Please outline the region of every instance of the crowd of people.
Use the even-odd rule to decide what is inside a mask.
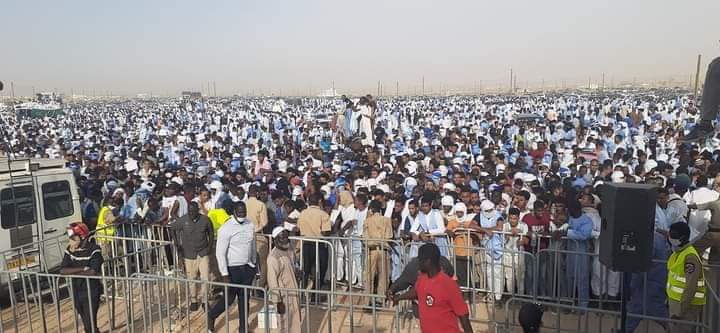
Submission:
[[[406,263],[418,254],[422,243],[434,243],[443,257],[450,258],[459,287],[486,290],[488,302],[500,302],[504,294],[570,297],[581,307],[589,307],[596,298],[617,299],[620,294],[620,273],[609,271],[598,259],[603,185],[610,183],[644,183],[658,185],[658,199],[655,215],[654,259],[667,260],[671,254],[670,225],[680,222],[690,225],[690,240],[703,255],[720,233],[720,215],[710,214],[720,194],[720,139],[714,136],[688,143],[686,136],[702,113],[693,96],[681,90],[639,90],[466,97],[372,97],[330,99],[230,98],[205,101],[202,111],[171,100],[70,103],[64,116],[50,119],[4,119],[2,151],[13,157],[63,158],[76,175],[81,197],[83,221],[93,230],[106,257],[109,251],[101,237],[123,233],[122,224],[133,223],[169,226],[167,237],[180,244],[187,277],[272,288],[323,288],[332,279],[392,299]],[[655,265],[650,275],[634,277],[629,311],[667,317],[665,287],[668,275],[664,265]],[[277,296],[278,313],[290,313],[289,331],[299,331],[300,314],[298,298]],[[192,311],[203,307],[212,321],[224,310],[225,304],[201,304],[207,290],[193,291]],[[296,247],[292,236],[332,240],[334,253],[324,244],[307,241]],[[563,250],[560,261],[540,253]],[[329,270],[331,259],[336,261],[334,272]],[[242,304],[243,294],[239,289],[236,296]],[[631,332],[639,323],[630,321]]]

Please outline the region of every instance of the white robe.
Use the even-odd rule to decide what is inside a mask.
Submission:
[[[365,138],[362,140],[362,144],[365,145],[374,146],[374,142],[371,122],[370,117],[372,115],[372,111],[369,106],[361,105],[358,112],[360,116],[359,127],[359,134],[362,135],[364,134]]]

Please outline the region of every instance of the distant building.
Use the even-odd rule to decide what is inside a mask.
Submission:
[[[184,91],[181,93],[181,97],[183,101],[198,101],[202,99],[202,93],[200,92]]]
[[[338,94],[336,90],[331,88],[332,89],[327,89],[322,92],[322,93],[317,96],[319,97],[338,97],[341,95],[339,94]]]

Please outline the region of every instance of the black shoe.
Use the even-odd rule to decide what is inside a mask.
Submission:
[[[684,143],[692,142],[701,140],[706,138],[714,134],[714,128],[710,125],[700,123],[693,128],[687,135],[678,140],[679,142]]]
[[[193,302],[193,304],[192,302],[189,308],[190,311],[193,312],[197,311],[199,308],[199,304],[197,302]]]

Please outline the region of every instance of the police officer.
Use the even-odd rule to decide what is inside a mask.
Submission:
[[[668,300],[671,319],[690,321],[697,321],[706,301],[705,288],[702,264],[697,251],[693,245],[689,243],[690,229],[685,222],[678,222],[670,226],[669,239],[673,252],[667,262],[668,278],[666,290]],[[693,332],[693,326],[671,323],[670,332]]]
[[[103,258],[100,247],[96,244],[92,242],[88,242],[89,232],[89,228],[83,223],[71,223],[67,230],[69,238],[69,244],[65,252],[61,267],[60,274],[73,275],[94,276],[100,274],[103,262]],[[97,314],[99,306],[101,290],[100,280],[88,278],[72,278],[72,289],[74,305],[81,318],[86,333],[100,332],[97,328]]]

